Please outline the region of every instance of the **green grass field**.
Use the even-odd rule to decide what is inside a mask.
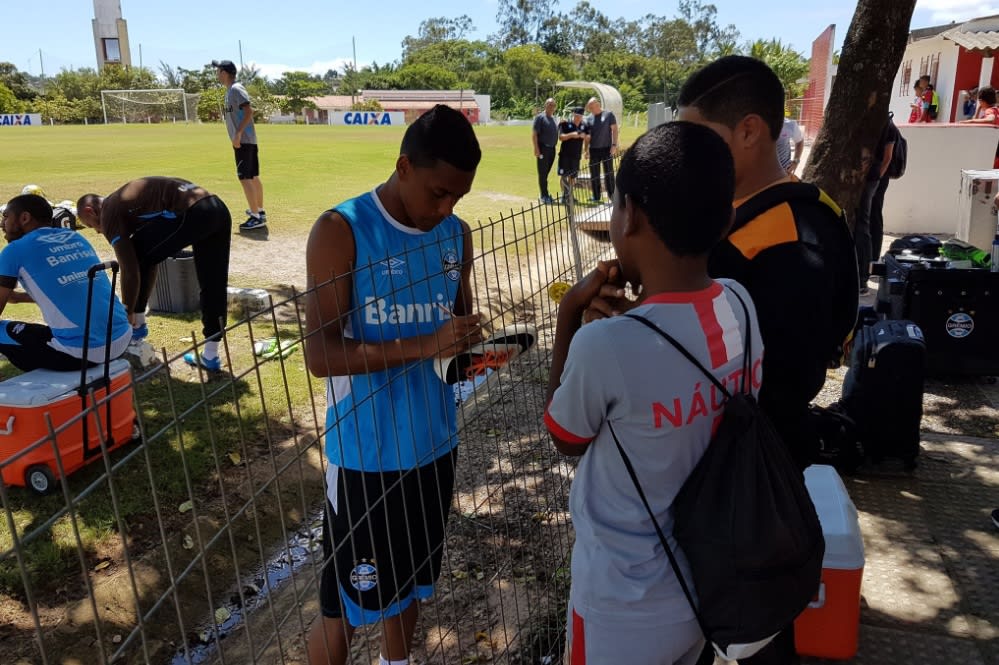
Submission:
[[[172,175],[189,179],[217,194],[228,204],[236,220],[246,204],[235,174],[232,151],[222,124],[166,125],[69,126],[4,129],[0,152],[0,197],[4,200],[19,193],[27,182],[42,186],[50,200],[76,199],[89,190],[106,195],[128,180],[147,175]],[[261,173],[272,240],[288,234],[306,233],[319,213],[342,200],[371,189],[391,174],[404,129],[392,127],[355,127],[263,125],[258,128],[261,160]],[[471,194],[459,203],[457,213],[472,223],[533,202],[538,196],[529,127],[488,126],[475,128],[484,154]],[[640,128],[623,127],[621,140],[626,143],[638,136]],[[557,179],[553,169],[550,185],[557,190]]]
[[[176,175],[196,182],[225,199],[237,222],[245,205],[225,131],[221,125],[168,125],[38,127],[2,130],[0,149],[0,202],[18,194],[26,183],[40,184],[50,200],[76,199],[85,192],[109,193],[128,180],[146,175]],[[149,450],[158,500],[169,509],[192,497],[186,482],[189,477],[194,497],[217,485],[216,459],[239,450],[239,440],[264,441],[308,430],[313,412],[303,354],[300,349],[287,358],[283,372],[279,363],[267,363],[185,418],[173,431],[172,400],[181,410],[202,399],[202,385],[197,373],[180,363],[171,364],[171,373],[137,387],[137,403],[146,420],[147,437],[160,428],[169,429]],[[305,236],[320,212],[347,198],[371,189],[391,175],[403,132],[401,127],[260,126],[262,178],[270,226],[270,243]],[[538,194],[529,127],[477,127],[484,155],[471,193],[460,203],[457,212],[473,225],[534,203]],[[67,517],[51,528],[51,537],[37,540],[28,547],[32,575],[43,590],[77,566],[76,543]],[[107,490],[101,489],[79,507],[82,544],[92,562],[114,547],[117,526]],[[152,489],[144,463],[136,463],[115,473],[125,524],[150,517]],[[191,345],[182,339],[201,328],[197,314],[173,315],[156,313],[150,320],[150,342],[173,356]],[[11,490],[7,505],[19,533],[42,522],[64,503],[61,493],[40,499],[23,490]],[[237,372],[253,366],[249,325],[241,325],[228,336],[229,357]],[[0,565],[0,593],[20,597],[21,574],[11,560]],[[70,479],[71,491],[79,491],[103,472],[103,465],[96,462]],[[10,305],[3,311],[3,319],[40,320],[35,305]],[[13,545],[13,537],[5,521],[0,521],[0,553]],[[256,339],[276,333],[273,325],[265,321],[253,326]],[[85,231],[102,256],[110,256],[110,247],[90,231]],[[297,335],[295,322],[287,319],[277,327],[284,334]],[[17,372],[0,358],[0,380]],[[623,128],[622,144],[634,139],[640,130]],[[323,402],[320,381],[310,380],[317,402]],[[208,391],[220,388],[217,377],[206,384]],[[272,284],[262,275],[258,287]],[[183,451],[188,471],[178,460]],[[554,172],[549,183],[558,191]]]

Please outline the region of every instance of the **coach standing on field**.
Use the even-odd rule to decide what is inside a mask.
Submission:
[[[153,176],[130,181],[104,199],[96,194],[85,194],[77,204],[79,221],[104,235],[112,246],[121,269],[121,298],[133,327],[132,339],[143,339],[148,333],[145,318],[146,307],[156,279],[158,264],[190,245],[193,250],[193,259],[200,290],[200,302],[205,340],[201,357],[189,352],[183,357],[186,362],[215,372],[221,369],[218,347],[227,313],[227,287],[232,223],[229,210],[219,198],[197,185],[179,178]]]
[[[613,200],[615,181],[613,158],[617,155],[618,133],[618,125],[615,115],[610,110],[603,110],[599,99],[592,97],[587,104],[587,109],[591,114],[587,124],[590,138],[589,151],[592,198],[594,202],[600,202],[600,171],[602,163],[605,177],[605,186],[608,199]]]
[[[267,218],[263,206],[263,190],[259,175],[259,164],[257,138],[253,118],[253,112],[249,95],[244,86],[236,82],[237,68],[231,60],[212,61],[217,73],[217,78],[226,88],[223,112],[228,133],[234,149],[237,173],[248,203],[247,219],[238,226],[241,231],[250,231],[267,227]]]
[[[537,166],[539,185],[542,203],[549,204],[555,203],[548,190],[548,177],[555,161],[556,147],[558,140],[558,123],[554,115],[556,103],[554,99],[550,98],[545,101],[544,111],[536,116],[533,124],[532,137],[535,158]]]

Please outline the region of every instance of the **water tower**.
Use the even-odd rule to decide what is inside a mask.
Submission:
[[[127,27],[127,23],[122,17],[121,5],[119,0],[94,0],[94,17],[92,21],[98,69],[102,68],[106,65],[121,65],[131,67],[131,61]]]

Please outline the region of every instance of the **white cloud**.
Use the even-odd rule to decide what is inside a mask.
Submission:
[[[321,76],[331,69],[342,72],[345,65],[352,61],[348,58],[337,58],[332,60],[319,61],[315,61],[308,65],[297,65],[262,63],[250,62],[248,64],[259,69],[262,76],[272,80],[279,79],[284,72],[293,71],[303,71]],[[359,62],[358,67],[365,66]]]
[[[981,0],[917,0],[916,10],[923,10],[931,12],[931,21],[945,23],[951,21],[964,21],[976,18],[999,14],[999,4],[992,2],[985,2]]]

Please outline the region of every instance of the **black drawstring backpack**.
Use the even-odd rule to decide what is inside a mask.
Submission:
[[[718,655],[727,660],[746,658],[759,651],[805,609],[819,588],[825,543],[816,511],[805,487],[803,476],[748,388],[752,369],[750,316],[744,301],[734,292],[742,305],[746,321],[743,374],[740,390],[732,394],[674,338],[640,315],[625,315],[656,331],[704,374],[726,398],[721,421],[704,454],[674,500],[674,536],[689,562],[696,602],[648,502],[634,468],[611,427],[611,433],[642,502],[648,512],[674,572],[704,634]]]

